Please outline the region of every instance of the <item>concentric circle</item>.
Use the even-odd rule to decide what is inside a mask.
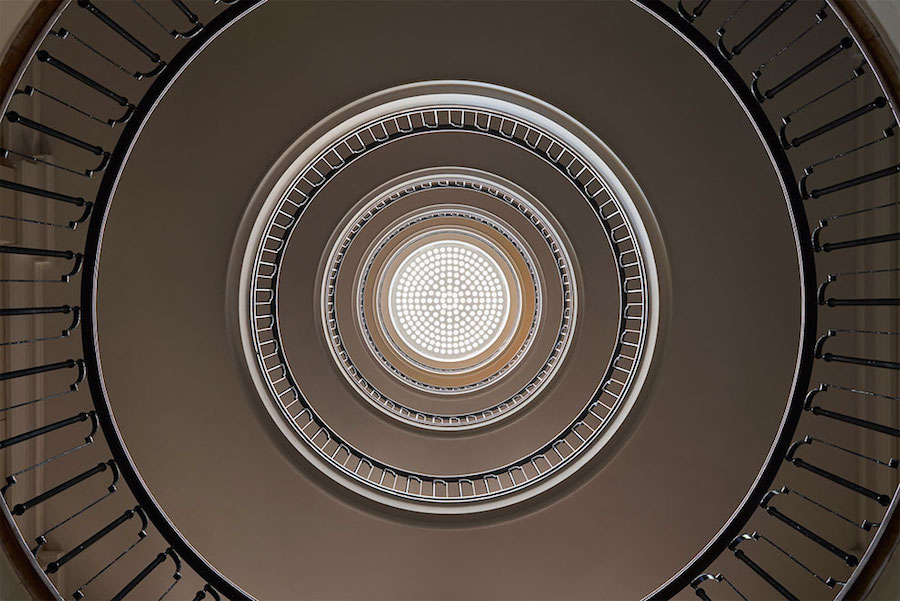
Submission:
[[[437,364],[469,359],[483,352],[496,341],[510,317],[511,294],[508,283],[497,262],[473,244],[458,239],[429,242],[405,258],[388,284],[388,317],[401,338],[419,354]]]
[[[658,329],[658,285],[651,244],[641,216],[647,209],[639,188],[612,152],[574,120],[550,106],[511,90],[467,82],[436,82],[391,89],[344,108],[299,140],[276,168],[282,175],[269,179],[243,267],[242,334],[252,377],[277,424],[306,459],[349,489],[389,505],[419,512],[454,513],[480,511],[518,502],[550,488],[585,465],[622,425],[645,380]],[[374,433],[382,428],[362,414],[345,424],[325,398],[307,397],[286,356],[279,299],[285,281],[293,275],[281,269],[285,253],[297,244],[291,236],[314,201],[348,170],[372,156],[396,152],[423,136],[445,133],[495,140],[543,163],[594,214],[597,238],[607,241],[614,277],[604,288],[618,307],[611,357],[595,357],[596,387],[560,430],[550,431],[525,415],[508,429],[479,431],[478,448],[499,440],[495,466],[477,471],[403,467],[404,459],[383,460],[385,439]],[[506,178],[467,167],[436,165],[430,169],[388,179],[359,201],[325,249],[321,266],[321,328],[336,365],[364,401],[386,418],[428,431],[418,444],[443,446],[441,431],[469,431],[510,417],[547,396],[547,384],[559,375],[578,327],[579,275],[567,244],[541,201]],[[509,442],[506,430],[537,436],[528,452],[509,461]],[[498,399],[493,390],[519,390]],[[443,465],[454,458],[438,454]],[[468,407],[463,412],[436,408]],[[490,451],[477,462],[491,462]]]
[[[373,354],[391,374],[409,385],[424,391],[450,394],[475,389],[501,376],[512,367],[513,362],[502,363],[511,351],[518,357],[524,352],[520,347],[530,341],[539,312],[539,304],[533,260],[518,241],[513,250],[508,243],[516,239],[493,218],[458,206],[447,206],[415,213],[389,231],[370,253],[359,283],[359,324]],[[469,349],[459,348],[454,353],[438,352],[440,341],[433,341],[432,350],[415,348],[414,337],[423,338],[439,329],[437,323],[418,322],[421,315],[412,313],[399,321],[396,285],[403,270],[416,258],[430,262],[434,277],[429,285],[436,296],[432,298],[435,319],[445,321],[447,327],[456,328],[459,337],[469,337]],[[404,284],[410,287],[408,299],[413,302],[428,291],[412,289],[419,285],[410,280]],[[442,298],[456,301],[457,307],[443,307]],[[498,287],[496,294],[503,296],[491,296],[490,286]],[[493,325],[489,311],[497,311]],[[448,250],[435,254],[434,247]],[[459,301],[471,303],[467,308]],[[523,316],[523,305],[529,314]],[[416,311],[429,311],[421,306]],[[405,334],[400,329],[412,329]]]
[[[456,167],[452,170],[432,169],[399,177],[369,194],[349,221],[334,246],[323,281],[323,325],[332,353],[348,380],[376,407],[409,424],[430,429],[467,429],[490,424],[513,413],[536,395],[553,377],[567,351],[576,318],[575,285],[569,254],[557,230],[526,192],[490,174]],[[491,261],[508,294],[509,314],[501,329],[483,349],[466,357],[437,362],[421,354],[403,340],[390,318],[389,295],[383,291],[401,263],[423,246],[435,241],[460,243],[478,250]],[[359,298],[357,319],[370,352],[390,375],[417,390],[435,394],[463,394],[485,389],[510,373],[529,353],[543,317],[545,325],[554,329],[552,344],[540,351],[544,359],[514,391],[479,408],[478,412],[416,409],[403,399],[390,395],[372,381],[373,374],[362,367],[346,347],[344,334],[348,326],[337,310],[344,270],[344,258],[370,230],[374,230],[372,247],[357,280],[349,276]],[[545,281],[539,272],[533,250],[510,225],[489,211],[470,206],[430,204],[431,197],[453,190],[465,190],[487,201],[494,211],[513,210],[521,228],[528,227],[541,237],[549,274],[556,274],[556,284]],[[562,313],[552,315],[542,311],[551,285]],[[393,210],[407,215],[381,229],[376,223],[383,212]],[[406,204],[414,201],[426,205],[422,209],[409,211]]]
[[[558,235],[534,205],[521,199],[524,191],[514,192],[491,175],[458,169],[454,172],[437,170],[407,175],[374,192],[348,223],[326,270],[323,325],[334,355],[344,369],[345,376],[381,409],[388,408],[390,415],[417,426],[440,429],[474,428],[495,421],[521,406],[551,378],[566,351],[575,316],[574,283],[569,276],[569,258]],[[555,347],[549,350],[543,365],[535,368],[533,379],[510,396],[492,402],[475,413],[417,410],[371,383],[345,347],[335,300],[339,294],[343,257],[361,234],[378,225],[370,225],[382,211],[415,200],[427,205],[386,228],[368,255],[358,283],[359,306],[358,321],[370,350],[389,374],[417,390],[439,394],[463,394],[483,389],[509,374],[529,351],[539,326],[545,286],[537,272],[532,252],[511,227],[492,213],[469,206],[427,204],[428,195],[451,189],[468,189],[496,204],[498,200],[516,210],[522,223],[539,232],[559,271],[559,300],[569,316],[558,321]],[[394,326],[385,286],[394,279],[398,267],[425,245],[435,243],[460,245],[485,257],[507,295],[508,315],[493,336],[490,331],[482,348],[465,356],[434,361],[407,344]],[[497,191],[497,195],[485,194],[486,189]]]

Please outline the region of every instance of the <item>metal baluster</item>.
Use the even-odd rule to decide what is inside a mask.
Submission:
[[[844,561],[848,566],[853,567],[859,564],[859,558],[841,549],[820,535],[807,528],[792,518],[783,513],[771,504],[774,497],[781,493],[777,490],[773,490],[766,494],[759,505],[765,510],[767,514],[777,519]]]
[[[828,163],[851,155],[859,151],[880,143],[892,138],[897,125],[895,120],[887,128],[883,129],[880,135],[876,138],[845,150],[829,156],[812,164],[805,169],[804,172],[810,172],[817,167]],[[781,142],[785,143],[783,137]]]
[[[803,30],[767,59],[761,63],[753,73],[754,79],[758,79],[765,68],[797,44],[801,40],[813,31],[819,25],[824,22],[828,15],[828,6],[827,2],[823,2],[820,9],[814,13],[814,22]]]
[[[0,180],[0,188],[4,188],[28,194],[34,195],[51,199],[81,207],[88,203],[81,197],[76,197],[30,186],[7,180]]]
[[[5,309],[0,308],[0,317],[9,316],[40,314],[50,314],[54,313],[73,314],[72,321],[68,327],[62,330],[59,336],[36,338],[0,343],[0,346],[9,346],[37,342],[58,340],[68,337],[75,328],[80,324],[81,314],[80,307],[72,307],[68,305],[56,307],[37,307]]]
[[[74,416],[32,430],[25,433],[13,436],[0,442],[0,449],[6,448],[70,425],[90,420],[92,421],[96,419],[95,411],[88,412],[82,412]]]
[[[112,598],[112,601],[121,601],[151,573],[169,557],[171,557],[176,566],[176,571],[173,577],[177,582],[181,577],[181,563],[180,559],[171,547],[164,552],[160,553],[123,588]]]
[[[55,574],[63,566],[96,543],[121,525],[138,515],[142,522],[141,532],[146,536],[147,521],[143,509],[138,506],[134,508],[126,510],[123,514],[105,526],[64,555],[59,559],[48,564],[46,571],[49,574]]]
[[[14,111],[6,113],[6,119],[12,123],[17,123],[34,130],[45,134],[87,151],[95,155],[100,156],[105,153],[104,149],[99,146],[91,144],[80,139],[27,118]]]
[[[68,314],[79,307],[72,307],[68,305],[61,306],[39,307],[11,308],[0,308],[0,317],[5,316],[16,316],[42,314],[51,314],[55,313]]]
[[[26,224],[60,228],[63,229],[70,229],[68,225],[58,223],[39,220],[8,215],[0,215],[0,219]]]
[[[67,490],[73,486],[95,475],[106,471],[110,466],[106,463],[99,463],[95,467],[90,468],[58,485],[22,503],[17,504],[12,508],[11,513],[17,516],[23,515],[26,511],[42,503]]]
[[[798,113],[813,105],[850,84],[865,74],[866,63],[863,60],[856,68],[852,70],[850,77],[809,100],[787,113],[782,119],[783,127],[791,122],[791,118]],[[754,93],[758,101],[761,96],[757,88]],[[754,81],[752,85],[757,85],[758,81]]]
[[[811,237],[813,248],[817,251],[823,250],[820,241],[820,237],[823,230],[834,220],[851,217],[871,212],[890,208],[896,206],[900,206],[900,201],[896,201],[852,211],[845,213],[836,215],[820,220],[812,233]],[[836,280],[838,274],[832,274],[820,287],[818,298],[822,299],[824,292],[823,287]],[[825,302],[820,300],[820,305]]]
[[[61,275],[60,282],[68,282],[70,278],[77,274],[81,267],[83,259],[83,254],[70,251],[63,251],[48,249],[41,249],[0,245],[0,254],[12,254],[58,258],[75,261],[71,272]],[[48,280],[18,279],[0,279],[0,282],[42,282]]]
[[[808,191],[807,186],[808,177],[814,172],[812,167],[806,168],[799,182],[800,193],[803,199],[815,198],[874,181],[886,177],[900,173],[900,163],[893,166],[847,180],[824,188]]]
[[[895,437],[900,437],[900,429],[884,425],[825,409],[819,406],[811,406],[812,394],[818,391],[814,390],[808,395],[804,408],[812,413],[813,415],[826,417],[832,419]]]
[[[85,375],[84,361],[80,359],[75,362],[78,369],[78,374],[75,380],[66,390],[41,397],[28,401],[8,406],[0,409],[0,413],[14,409],[31,405],[55,398],[57,398],[71,393],[77,391],[80,384],[83,380]]]
[[[757,533],[760,540],[764,541],[781,553],[787,557],[793,562],[822,583],[831,588],[838,584],[842,584],[844,583],[830,576],[826,578],[821,576],[782,547],[761,533]]]
[[[104,120],[57,97],[45,91],[30,85],[26,85],[23,89],[15,89],[14,96],[21,95],[32,98],[35,94],[53,101],[91,120],[109,127],[113,126],[118,121],[112,120]]]
[[[811,464],[796,456],[797,451],[800,446],[812,443],[811,437],[805,437],[804,439],[793,443],[785,456],[785,460],[797,467],[809,471],[874,501],[883,506],[887,506],[890,502],[890,497],[885,494],[881,494],[834,474],[815,465]]]
[[[61,369],[68,369],[76,366],[76,360],[69,360],[62,362],[58,362],[38,367],[27,368],[0,373],[0,381],[8,380],[51,371]]]
[[[100,51],[90,44],[72,32],[64,28],[60,28],[56,31],[51,31],[50,34],[64,40],[73,39],[82,46],[120,71],[139,80],[143,77],[142,73],[129,70],[119,63]]]
[[[78,0],[78,6],[85,9],[142,53],[153,62],[157,66],[150,71],[137,74],[138,78],[147,77],[153,77],[159,74],[166,66],[166,62],[161,59],[160,55],[154,52],[88,0]]]
[[[76,386],[75,390],[71,389],[55,393],[24,402],[8,406],[9,407],[0,408],[0,412],[4,412],[38,403],[70,394],[76,390],[77,390],[77,384],[80,384],[80,379],[75,386]]]
[[[54,531],[87,511],[117,491],[117,485],[120,475],[117,465],[114,460],[109,460],[108,464],[110,465],[112,474],[112,480],[105,493],[101,496],[43,532],[35,538],[36,546],[32,549],[32,553],[36,555],[43,545],[47,543],[47,536]]]
[[[852,330],[830,329],[818,339],[814,349],[815,357],[823,360],[827,362],[834,362],[849,363],[864,366],[895,370],[900,369],[900,363],[875,359],[861,358],[824,352],[824,345],[827,340],[834,337],[840,332],[847,333],[895,335],[898,333],[890,332],[881,332]]]
[[[84,177],[90,177],[90,174],[85,173],[84,170],[78,170],[30,155],[5,148],[0,147],[0,159],[7,159],[10,155],[20,157],[20,158],[30,162],[46,165],[56,169]]]
[[[28,195],[41,197],[85,208],[82,214],[78,219],[69,222],[69,228],[75,229],[77,225],[85,221],[91,213],[93,203],[85,201],[83,197],[76,197],[30,186],[7,180],[0,180],[0,189],[8,189]]]
[[[146,529],[148,525],[147,519],[143,509],[138,506],[134,508],[134,513],[136,513],[142,521],[142,527],[138,534],[137,540],[130,545],[123,551],[79,587],[72,595],[76,601],[83,599],[84,595],[84,589],[87,587],[135,548],[147,537]]]
[[[820,250],[824,252],[829,252],[846,248],[852,248],[897,241],[900,240],[900,232],[894,233],[836,242],[822,244]]]
[[[811,443],[818,443],[843,452],[889,468],[896,469],[900,463],[897,459],[892,458],[887,461],[881,460],[841,446],[819,438],[810,436],[804,437]]]
[[[114,92],[90,77],[82,73],[61,60],[55,57],[45,50],[39,50],[35,55],[38,61],[45,63],[51,66],[94,90],[112,100],[121,106],[128,107],[133,111],[134,105],[125,97]]]
[[[884,394],[847,387],[831,384],[827,386],[836,390],[840,390],[862,395],[896,401],[900,401],[900,397],[893,396]],[[890,270],[894,272],[899,270]],[[840,275],[846,275],[845,273]]]
[[[93,443],[93,437],[96,433],[99,425],[96,415],[91,415],[91,432],[84,438],[84,442],[55,455],[19,470],[7,476],[5,485],[0,490],[0,496],[4,496],[9,488],[17,483],[17,477],[23,474],[50,463],[58,459],[69,455]]]
[[[744,38],[729,51],[726,46],[724,39],[725,29],[721,26],[717,31],[718,40],[717,45],[720,52],[724,58],[729,60],[740,53],[761,34],[788,10],[798,0],[785,0]]]
[[[754,95],[760,103],[772,99],[781,92],[815,70],[854,45],[852,38],[846,36],[837,44],[826,51],[768,90],[764,93],[761,93],[759,88],[758,79],[754,81],[755,86]]]
[[[778,492],[789,495],[792,494],[850,524],[858,528],[869,532],[873,526],[878,525],[864,518],[861,522],[854,521],[841,513],[825,505],[816,501],[808,496],[795,490],[784,486]]]
[[[737,559],[746,565],[755,573],[776,590],[781,596],[790,601],[799,601],[799,599],[794,595],[779,582],[760,566],[750,559],[742,549],[738,548],[741,542],[748,540],[758,540],[759,534],[755,532],[751,534],[743,534],[738,536],[729,543],[728,547],[733,553]]]
[[[110,159],[110,153],[106,151],[100,146],[93,145],[80,139],[22,116],[13,110],[5,114],[7,119],[10,123],[17,123],[21,125],[57,139],[101,157],[101,163],[95,168],[85,170],[85,174],[89,176],[105,169]]]
[[[59,250],[8,246],[0,246],[0,253],[36,256],[60,258],[71,260],[77,255],[73,251],[67,250],[63,251]]]
[[[819,287],[817,291],[817,300],[819,305],[826,305],[830,307],[843,306],[895,306],[900,305],[900,298],[867,298],[839,299],[831,297],[826,298],[826,293],[828,286],[836,281],[839,276],[848,276],[871,275],[881,273],[895,273],[900,272],[900,268],[890,268],[892,269],[871,270],[856,272],[835,273],[829,274],[824,282]],[[814,247],[819,245],[814,231]],[[882,208],[885,206],[891,206],[899,202],[875,208]],[[817,230],[826,225],[821,223]]]
[[[782,143],[785,149],[791,148],[795,148],[842,125],[849,123],[875,110],[883,108],[888,104],[884,97],[880,96],[867,104],[804,134],[787,141],[785,132],[786,126],[781,128],[782,136]]]

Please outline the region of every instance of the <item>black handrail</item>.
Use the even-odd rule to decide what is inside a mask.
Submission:
[[[803,401],[810,382],[817,328],[816,277],[814,254],[810,242],[810,233],[806,213],[789,160],[781,144],[777,133],[747,84],[716,46],[674,10],[659,0],[633,0],[639,5],[658,18],[680,36],[705,58],[729,88],[753,124],[768,153],[780,181],[787,204],[797,250],[800,275],[801,309],[801,327],[798,357],[788,403],[776,437],[755,481],[733,514],[716,535],[693,560],[647,598],[653,600],[668,599],[689,586],[693,580],[707,569],[741,531],[757,509],[758,504],[770,487],[781,465],[781,460],[789,448],[802,412]]]
[[[82,332],[88,383],[101,426],[111,451],[127,484],[150,521],[179,556],[202,578],[229,599],[251,600],[250,596],[218,571],[190,545],[161,508],[142,479],[125,445],[116,423],[105,387],[99,354],[96,307],[98,264],[105,224],[121,172],[136,140],[159,100],[188,65],[211,41],[239,19],[262,4],[265,0],[239,0],[214,18],[175,55],[151,84],[119,138],[99,187],[86,236],[81,294],[84,311]]]
[[[767,492],[784,461],[886,505],[891,498],[796,457],[796,451],[809,437],[792,444],[803,409],[814,415],[897,437],[899,429],[810,405],[810,376],[815,359],[898,369],[898,363],[823,353],[816,343],[817,306],[892,306],[898,299],[824,299],[824,286],[816,291],[814,251],[828,251],[897,241],[896,233],[820,245],[810,234],[803,200],[813,199],[899,173],[900,164],[809,192],[805,186],[813,167],[797,182],[786,152],[887,104],[884,96],[787,142],[783,129],[781,138],[760,105],[856,43],[848,37],[762,95],[758,88],[758,72],[749,86],[729,62],[796,3],[792,0],[785,1],[729,51],[720,37],[721,49],[691,24],[710,6],[710,0],[702,0],[690,11],[679,2],[677,11],[658,0],[632,0],[671,28],[708,61],[740,103],[766,149],[782,187],[795,240],[800,274],[801,318],[798,355],[790,395],[776,438],[754,483],[725,525],[694,559],[648,598],[660,600],[692,587],[699,598],[709,598],[699,584],[707,579],[732,584],[722,575],[705,572],[713,562],[730,548],[735,557],[787,598],[796,597],[737,546],[742,540],[769,540],[757,533],[740,535],[753,513],[761,509],[854,566],[858,559],[767,503]],[[123,597],[166,559],[167,553],[176,565],[175,580],[180,577],[180,556],[207,583],[195,598],[209,594],[218,600],[217,590],[233,600],[251,598],[212,567],[182,536],[154,499],[133,462],[118,429],[104,385],[96,328],[97,269],[106,220],[121,172],[136,141],[159,100],[192,60],[221,32],[266,0],[237,0],[206,25],[180,0],[171,0],[194,27],[183,33],[172,31],[173,37],[192,37],[168,63],[88,0],[80,0],[76,3],[150,59],[154,68],[138,77],[156,77],[137,105],[41,50],[34,56],[127,108],[128,121],[112,152],[12,112],[6,112],[7,120],[105,157],[102,165],[88,173],[105,169],[89,224],[83,257],[81,252],[2,246],[0,252],[76,260],[73,276],[84,260],[80,307],[84,307],[83,348],[85,358],[2,373],[0,381],[76,366],[87,375],[95,410],[2,441],[0,449],[86,419],[96,419],[102,427],[114,459],[109,464],[119,468],[138,504],[129,516],[128,511],[50,567],[51,572],[136,514],[152,523],[171,547],[159,555],[118,594]],[[3,181],[3,188],[86,207],[85,220],[94,204],[77,197]],[[105,469],[99,464],[18,506],[23,512]],[[23,315],[66,312],[67,306],[2,310],[0,315]]]

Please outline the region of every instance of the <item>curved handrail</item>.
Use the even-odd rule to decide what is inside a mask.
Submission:
[[[136,108],[119,139],[106,169],[97,194],[94,211],[89,222],[85,245],[82,290],[83,321],[82,330],[88,383],[104,435],[125,481],[153,524],[166,540],[193,570],[227,598],[247,600],[252,598],[212,566],[181,534],[162,509],[144,482],[125,445],[115,420],[103,380],[98,341],[96,306],[98,264],[104,229],[112,199],[126,161],[141,131],[161,98],[177,78],[208,44],[231,25],[266,0],[240,0],[224,10],[182,48],[156,78]]]
[[[799,261],[801,301],[801,322],[799,351],[789,399],[775,439],[756,479],[741,502],[722,528],[686,566],[646,598],[654,600],[669,599],[685,588],[727,549],[728,545],[741,531],[757,508],[759,501],[770,488],[795,433],[802,411],[803,400],[809,386],[813,363],[817,321],[816,290],[816,271],[806,213],[790,163],[776,132],[749,88],[731,64],[720,53],[716,46],[679,14],[660,0],[631,0],[658,18],[701,54],[727,85],[751,121],[767,151],[779,178],[788,208]]]
[[[760,471],[741,503],[712,540],[682,569],[647,598],[666,599],[696,583],[696,578],[731,546],[765,496],[789,452],[803,409],[814,361],[818,309],[816,267],[804,200],[785,148],[760,104],[760,98],[745,82],[719,48],[690,23],[699,15],[698,11],[686,18],[659,0],[631,0],[665,23],[708,61],[744,109],[768,153],[783,190],[794,235],[800,274],[801,308],[800,343],[790,395],[778,432]],[[88,227],[81,290],[84,322],[82,332],[86,372],[96,413],[111,450],[133,495],[152,523],[168,542],[175,563],[179,556],[216,590],[233,599],[250,599],[249,595],[225,578],[196,551],[170,521],[141,478],[118,429],[104,385],[97,336],[96,303],[98,263],[106,219],[121,172],[145,123],[166,91],[189,64],[219,33],[266,0],[238,0],[206,25],[184,45],[150,85],[119,138],[102,179]],[[828,0],[875,70],[876,78],[888,97],[896,120],[900,76],[876,30],[850,0]],[[866,593],[877,574],[878,557],[886,558],[900,536],[900,511],[896,510],[900,493],[898,488],[884,522],[838,598],[850,598]],[[13,81],[18,82],[53,23],[67,4],[67,0],[41,0],[41,7],[56,5],[47,22],[36,36]],[[4,503],[4,515],[0,519],[4,545],[8,550],[13,542],[23,547],[20,535],[9,528],[16,526]],[[33,582],[38,597],[46,596],[40,587],[49,585],[54,596],[58,594],[42,572],[40,581]],[[4,113],[12,94],[13,88],[7,90],[2,105]],[[26,573],[36,565],[32,555],[24,566]],[[35,31],[37,17],[32,15],[29,27]]]

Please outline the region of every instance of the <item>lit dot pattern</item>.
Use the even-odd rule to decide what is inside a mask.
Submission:
[[[437,361],[457,361],[477,356],[493,344],[505,327],[510,311],[510,302],[508,285],[498,263],[482,249],[468,243],[457,241],[439,241],[424,245],[409,255],[396,271],[390,284],[390,315],[395,329],[406,344],[422,356]]]

